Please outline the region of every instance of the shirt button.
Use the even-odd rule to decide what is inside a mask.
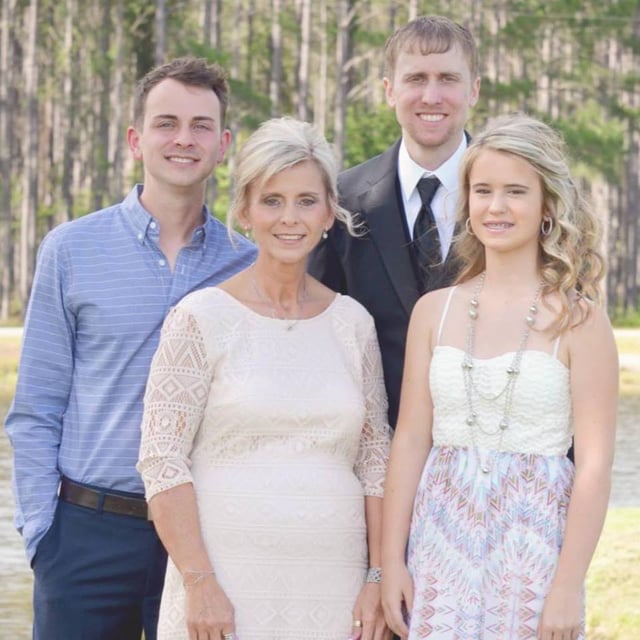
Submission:
[[[159,261],[159,265],[161,266],[165,266],[166,262],[164,259],[160,259]]]
[[[149,225],[151,229],[155,229],[156,228],[156,224],[153,220]]]
[[[143,233],[139,233],[137,236],[138,240],[141,241],[142,241],[144,236],[143,237]]]

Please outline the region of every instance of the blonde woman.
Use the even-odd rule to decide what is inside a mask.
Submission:
[[[389,636],[380,605],[380,551],[382,494],[389,439],[380,356],[372,317],[355,300],[335,293],[305,273],[307,257],[337,216],[354,231],[350,215],[336,204],[336,162],[327,141],[308,124],[289,119],[274,119],[264,124],[244,144],[237,161],[236,192],[230,219],[252,233],[259,251],[255,264],[221,285],[187,297],[169,314],[151,370],[146,395],[139,466],[156,527],[170,557],[160,615],[159,638],[202,640],[345,640],[349,635],[367,640],[381,640]]]
[[[410,325],[399,420],[394,437],[387,479],[383,523],[383,604],[389,626],[403,638],[486,640],[510,638],[549,640],[574,640],[584,637],[584,578],[600,534],[607,506],[615,437],[618,363],[611,327],[600,302],[599,283],[603,274],[599,225],[571,179],[561,138],[545,124],[524,115],[502,117],[472,141],[461,166],[461,237],[456,247],[461,269],[456,286],[425,295],[415,307]],[[573,436],[575,443],[575,467],[566,455]]]

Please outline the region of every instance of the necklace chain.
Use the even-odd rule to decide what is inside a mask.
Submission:
[[[289,318],[278,313],[272,301],[260,290],[254,272],[251,278],[252,287],[256,296],[269,308],[271,317],[278,320],[287,321],[285,327],[286,331],[291,331],[299,322],[302,318],[303,310],[304,305],[307,299],[306,280],[305,276],[303,280],[303,284],[299,300],[298,309],[298,315],[294,318]]]
[[[493,394],[486,394],[481,391],[479,385],[474,378],[474,371],[475,367],[474,358],[475,325],[479,315],[479,303],[478,299],[485,283],[486,273],[483,271],[473,292],[468,313],[469,317],[467,332],[466,348],[462,364],[464,386],[467,403],[467,415],[466,422],[469,428],[474,448],[478,451],[475,429],[488,436],[499,436],[497,451],[501,451],[505,432],[511,425],[514,392],[517,380],[520,373],[520,366],[532,327],[535,323],[538,305],[542,290],[542,281],[538,286],[525,318],[525,326],[517,350],[514,354],[511,364],[506,368],[506,381],[504,387],[499,391]],[[502,417],[498,423],[493,429],[487,427],[480,421],[474,398],[474,391],[478,398],[488,402],[495,402],[502,398]],[[484,474],[489,473],[491,467],[488,462],[481,462],[481,469]]]

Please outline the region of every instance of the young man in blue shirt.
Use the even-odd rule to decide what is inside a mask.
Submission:
[[[147,515],[142,482],[136,470],[143,399],[148,369],[166,312],[188,292],[223,281],[252,262],[256,249],[240,235],[232,242],[224,225],[212,217],[204,202],[206,182],[216,165],[222,162],[231,136],[224,123],[229,91],[223,70],[196,58],[180,58],[150,71],[138,84],[133,124],[126,133],[131,152],[144,166],[144,184],[135,186],[123,202],[54,228],[41,244],[26,321],[16,395],[5,424],[14,450],[14,487],[17,529],[22,533],[34,574],[34,638],[50,640],[139,640],[144,629],[146,640],[154,640],[166,560],[166,554]]]

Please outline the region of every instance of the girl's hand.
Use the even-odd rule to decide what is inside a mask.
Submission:
[[[413,606],[413,582],[404,562],[396,565],[385,565],[383,569],[382,592],[382,605],[387,624],[391,630],[402,638],[407,638],[409,631],[403,613],[403,608],[410,612]]]
[[[552,585],[550,590],[545,600],[537,634],[538,640],[576,640],[579,636],[582,626],[583,606],[582,589],[571,589]]]

